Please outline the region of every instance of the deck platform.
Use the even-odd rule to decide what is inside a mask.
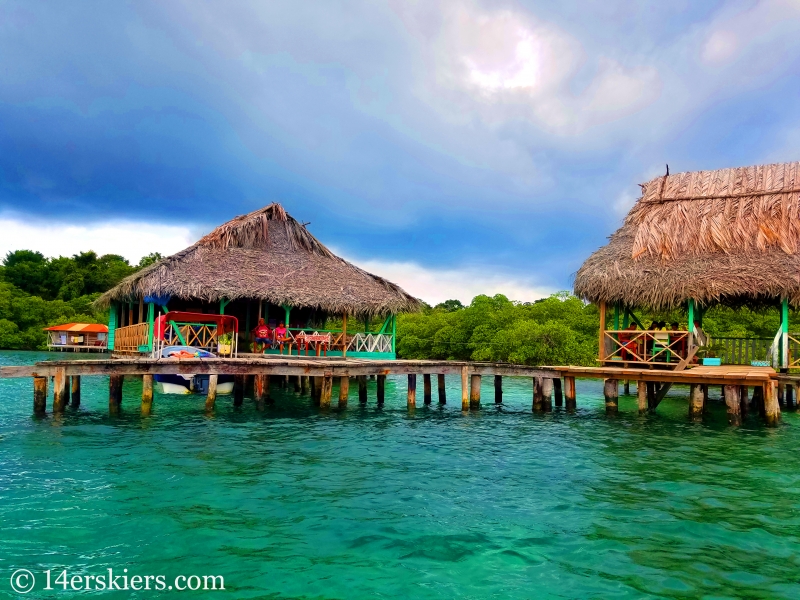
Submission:
[[[210,379],[206,409],[214,409],[216,381],[219,375],[235,376],[234,405],[241,405],[247,378],[254,382],[255,398],[259,407],[269,403],[269,376],[293,377],[298,390],[308,390],[322,408],[330,406],[332,379],[340,380],[339,407],[346,406],[350,377],[359,378],[359,402],[366,402],[366,376],[378,376],[378,403],[382,404],[386,375],[406,375],[408,379],[408,408],[416,407],[416,380],[418,373],[424,377],[423,396],[425,404],[431,403],[433,374],[438,378],[439,403],[445,403],[445,375],[460,375],[462,410],[473,410],[480,407],[482,376],[494,376],[495,403],[502,403],[502,376],[526,377],[532,380],[532,408],[535,413],[552,410],[554,394],[556,408],[565,405],[566,411],[574,411],[576,405],[575,378],[603,379],[607,413],[617,413],[619,382],[636,381],[640,412],[654,411],[672,384],[690,385],[690,419],[701,420],[710,384],[722,386],[731,423],[738,424],[748,411],[758,411],[770,425],[777,423],[780,417],[780,404],[791,407],[800,382],[797,375],[779,374],[769,367],[729,366],[696,366],[681,371],[607,366],[600,367],[548,366],[539,367],[498,363],[423,360],[376,360],[334,357],[308,357],[269,355],[251,355],[237,358],[187,359],[116,358],[112,359],[44,361],[33,365],[0,367],[0,377],[32,377],[34,381],[34,413],[41,414],[45,412],[48,379],[53,378],[53,412],[61,412],[70,396],[70,381],[74,406],[76,394],[79,402],[81,376],[109,376],[109,408],[112,414],[120,410],[123,376],[139,376],[143,378],[142,413],[150,414],[153,376],[162,374],[209,375]]]

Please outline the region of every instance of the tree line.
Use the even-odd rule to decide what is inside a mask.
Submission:
[[[71,257],[46,258],[42,253],[27,250],[18,250],[7,254],[0,267],[0,349],[43,349],[46,344],[45,327],[71,322],[98,323],[108,323],[108,312],[96,310],[92,304],[97,297],[137,270],[159,259],[160,255],[154,253],[142,259],[138,265],[133,266],[122,256],[110,254],[99,256],[94,252],[82,252]]]

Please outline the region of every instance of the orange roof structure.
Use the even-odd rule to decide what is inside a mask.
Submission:
[[[105,325],[99,324],[69,323],[68,324],[58,325],[43,329],[46,331],[81,332],[82,333],[107,333],[109,328]]]

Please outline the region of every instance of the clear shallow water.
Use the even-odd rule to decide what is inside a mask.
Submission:
[[[16,568],[28,568],[41,579],[43,570],[96,575],[109,569],[143,575],[224,575],[226,592],[183,592],[184,596],[247,598],[483,598],[800,597],[800,516],[798,512],[800,423],[796,414],[784,414],[782,427],[767,430],[753,419],[740,429],[727,428],[723,406],[714,403],[704,425],[687,423],[687,390],[674,390],[654,416],[637,416],[635,396],[621,398],[618,418],[604,415],[601,381],[578,381],[578,414],[532,415],[530,381],[506,378],[503,407],[495,408],[489,380],[480,413],[461,414],[459,380],[453,376],[445,408],[419,406],[412,416],[405,409],[405,378],[388,379],[386,407],[377,409],[373,380],[366,408],[359,405],[353,384],[347,411],[322,413],[306,397],[272,386],[276,404],[262,415],[247,397],[243,409],[233,410],[230,397],[219,397],[215,416],[204,416],[202,396],[156,396],[152,417],[139,416],[140,382],[125,380],[122,417],[107,416],[107,378],[85,377],[80,410],[41,419],[32,418],[32,381],[0,379],[0,597],[13,597],[8,578]],[[0,365],[21,364],[65,355],[0,352]],[[93,592],[111,598],[175,596],[176,591]],[[39,590],[27,597],[76,597],[79,592]]]

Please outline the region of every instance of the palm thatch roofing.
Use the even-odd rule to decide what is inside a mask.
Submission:
[[[336,256],[284,210],[280,204],[274,204],[236,218],[218,227],[189,248],[161,260],[129,276],[98,299],[97,304],[103,308],[113,301],[133,301],[145,296],[165,296],[214,302],[222,300],[252,299],[261,300],[274,304],[316,308],[330,313],[369,316],[420,310],[420,302],[393,283],[371,274]]]
[[[609,243],[592,254],[577,272],[574,285],[575,293],[587,300],[663,309],[677,308],[691,298],[702,305],[721,303],[758,305],[786,297],[795,307],[800,304],[800,162],[682,173],[661,176],[641,185],[642,195],[626,217],[622,227],[609,237]]]

